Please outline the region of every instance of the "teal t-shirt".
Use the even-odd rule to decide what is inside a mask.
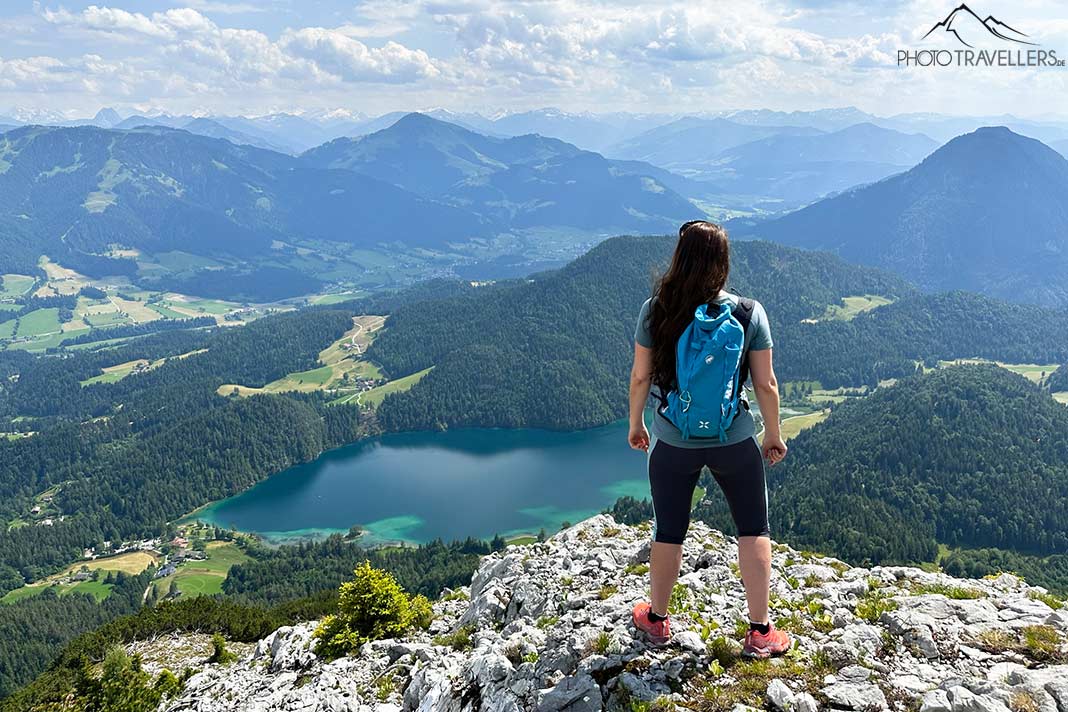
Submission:
[[[687,448],[696,448],[732,445],[754,436],[756,431],[754,415],[750,412],[747,396],[743,393],[743,407],[727,431],[727,439],[724,443],[714,439],[684,439],[678,429],[666,418],[657,412],[653,415],[650,430],[651,437],[676,447]],[[749,352],[771,349],[773,345],[768,317],[762,305],[756,301],[750,323],[745,332],[743,347],[743,359]],[[634,337],[636,343],[647,348],[652,348],[654,344],[648,323],[650,307],[653,298],[644,302],[640,311]],[[713,303],[721,304],[729,302],[736,306],[740,297],[722,291]]]

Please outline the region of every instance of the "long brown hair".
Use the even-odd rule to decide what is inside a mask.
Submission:
[[[728,235],[721,226],[707,221],[690,221],[679,228],[679,238],[669,269],[657,280],[649,318],[649,327],[653,342],[653,382],[665,393],[675,387],[676,373],[676,345],[683,332],[693,319],[696,308],[715,299],[726,286],[730,268]]]

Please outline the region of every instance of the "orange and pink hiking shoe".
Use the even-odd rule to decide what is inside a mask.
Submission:
[[[742,655],[746,657],[762,659],[783,654],[790,650],[792,643],[791,637],[785,632],[771,626],[767,635],[755,630],[748,631],[745,637]]]
[[[651,604],[642,602],[635,605],[632,612],[632,619],[635,626],[639,631],[643,632],[651,643],[658,646],[665,645],[670,641],[671,636],[669,619],[653,622],[648,615],[651,609]]]

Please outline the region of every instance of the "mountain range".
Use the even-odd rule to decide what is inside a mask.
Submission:
[[[831,250],[852,261],[888,268],[929,289],[967,289],[1012,300],[1052,305],[1068,305],[1068,160],[1047,146],[1002,127],[982,129],[949,142],[911,170],[869,186],[857,188],[785,216],[755,225],[738,224],[733,231],[798,246]]]
[[[847,259],[894,270],[926,289],[976,289],[1008,299],[1054,305],[1068,302],[1065,286],[1066,160],[1047,146],[1003,128],[986,128],[958,138],[939,149],[931,139],[864,123],[833,131],[688,117],[654,129],[626,144],[630,159],[613,159],[537,133],[511,137],[490,135],[415,112],[365,136],[337,138],[297,156],[252,145],[266,141],[208,118],[191,119],[189,130],[156,125],[130,129],[19,127],[0,136],[0,223],[8,237],[2,269],[32,271],[42,253],[59,260],[102,254],[118,244],[153,254],[170,251],[292,265],[292,245],[322,240],[381,251],[397,245],[443,251],[519,233],[536,242],[533,231],[551,231],[575,244],[616,233],[670,233],[684,220],[702,216],[707,206],[762,205],[767,212],[809,206],[762,222],[735,220],[729,225],[736,236],[757,236],[796,246],[834,250]],[[313,278],[331,269],[304,259],[300,269]],[[1004,245],[1011,245],[1015,259],[1003,265]],[[118,262],[96,261],[97,269],[119,269]],[[95,120],[113,123],[118,116],[102,111]],[[353,117],[337,117],[334,126],[348,125]]]
[[[752,112],[725,118],[706,119],[689,117],[656,128],[609,149],[610,154],[642,160],[687,177],[692,183],[680,188],[688,195],[714,204],[735,207],[751,204],[775,213],[800,207],[827,195],[909,169],[938,146],[936,142],[921,134],[909,134],[864,122],[827,132],[810,126],[771,125],[760,122],[774,118],[789,120],[793,115],[772,114],[757,116]]]
[[[1,267],[6,271],[32,271],[43,253],[61,261],[68,254],[102,253],[117,244],[152,254],[174,250],[201,255],[224,255],[259,261],[284,258],[277,245],[302,240],[323,240],[379,250],[388,244],[440,249],[516,229],[541,228],[577,231],[663,232],[700,213],[691,203],[654,177],[664,171],[632,162],[614,162],[561,141],[534,136],[501,139],[485,136],[416,113],[360,140],[340,139],[298,157],[160,126],[129,129],[23,127],[0,136],[0,224],[11,237]]]
[[[355,171],[453,205],[462,206],[515,227],[572,226],[609,233],[617,230],[664,231],[674,228],[680,218],[697,213],[693,205],[653,176],[663,172],[642,163],[612,161],[564,142],[534,134],[504,139],[486,136],[422,114],[409,114],[388,128],[358,139],[340,138],[303,154],[304,161],[316,167]]]
[[[117,244],[151,253],[176,250],[199,254],[220,254],[246,258],[271,256],[275,241],[298,238],[330,240],[368,247],[396,239],[398,224],[406,224],[405,243],[427,247],[489,234],[494,226],[468,211],[436,202],[356,172],[316,169],[291,156],[157,126],[121,131],[84,127],[66,128],[24,127],[4,134],[0,140],[0,224],[8,235],[10,248],[3,253],[3,271],[32,271],[43,253],[61,260],[67,252],[100,253]]]
[[[690,177],[706,179],[709,167],[724,150],[773,135],[813,135],[821,132],[817,129],[801,126],[773,126],[737,123],[723,118],[706,119],[695,117],[685,117],[650,130],[607,149],[606,154],[616,158],[644,161]]]
[[[939,146],[923,134],[906,134],[869,123],[862,123],[832,132],[813,135],[782,133],[727,149],[716,157],[711,175],[719,189],[739,194],[771,196],[788,206],[807,204],[821,197],[859,185],[876,181],[911,168]]]
[[[682,119],[724,119],[736,124],[767,127],[803,127],[831,133],[863,122],[906,133],[922,133],[940,143],[986,125],[1002,125],[1045,142],[1068,139],[1068,123],[1059,119],[1023,119],[1009,114],[973,117],[923,113],[877,116],[853,107],[786,112],[763,109],[725,110],[698,110],[682,112],[642,113],[621,111],[605,113],[571,112],[553,108],[498,113],[457,112],[439,108],[422,110],[424,114],[491,136],[506,137],[532,133],[555,137],[585,149],[613,156],[612,147],[625,145],[643,133]],[[121,115],[114,108],[103,108],[93,118],[73,118],[65,113],[15,108],[0,112],[0,125],[14,126],[32,124],[64,126],[93,125],[103,128],[131,128],[141,125],[163,124],[175,128],[185,128],[196,118],[210,119],[233,131],[253,137],[295,154],[342,136],[359,136],[386,128],[410,112],[396,111],[376,116],[345,109],[274,113],[260,116],[230,116],[218,114],[174,115],[159,111]]]

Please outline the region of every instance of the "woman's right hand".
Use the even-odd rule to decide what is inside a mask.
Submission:
[[[628,436],[628,443],[632,449],[647,451],[650,443],[650,437],[644,422],[637,425],[631,425]]]
[[[765,460],[771,465],[775,465],[782,461],[786,456],[788,448],[781,435],[770,435],[765,432],[762,445],[762,453]]]

